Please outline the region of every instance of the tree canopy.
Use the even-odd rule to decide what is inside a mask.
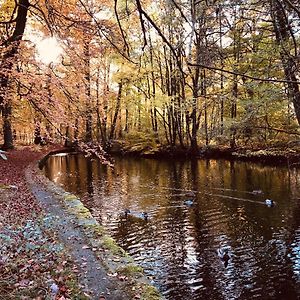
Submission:
[[[229,1],[225,0],[159,0],[154,2],[146,0],[85,1],[81,0],[49,0],[44,2],[0,0],[0,49],[1,53],[0,90],[0,100],[3,148],[7,149],[13,147],[14,140],[39,143],[54,140],[63,140],[66,144],[98,142],[106,149],[113,140],[126,140],[136,144],[143,143],[151,147],[159,145],[188,148],[196,152],[202,145],[236,145],[259,144],[287,140],[299,135],[300,113],[299,69],[300,5],[296,0]],[[40,51],[41,40],[55,39],[53,48]],[[60,54],[50,62],[42,58],[56,51]]]

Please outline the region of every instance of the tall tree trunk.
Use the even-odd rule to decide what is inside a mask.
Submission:
[[[300,124],[300,94],[299,85],[297,82],[297,63],[298,57],[290,55],[290,49],[286,48],[293,37],[293,32],[289,28],[288,19],[285,14],[284,5],[278,0],[271,0],[271,14],[273,22],[274,32],[275,30],[276,41],[280,48],[281,59],[286,79],[288,82],[287,84],[288,94],[291,99],[293,103],[296,116],[299,126]]]
[[[87,35],[84,47],[84,56],[85,70],[86,98],[86,125],[85,140],[87,143],[92,142],[92,113],[91,88],[90,67],[90,49],[89,38]]]
[[[236,136],[237,130],[235,122],[236,122],[237,112],[238,89],[238,75],[234,73],[233,78],[232,96],[231,109],[231,118],[233,123],[232,124],[230,130],[231,135],[230,138],[230,147],[235,149],[236,145]],[[235,11],[234,15],[235,23],[234,28],[233,49],[234,69],[235,73],[237,71],[235,65],[238,65],[240,61],[241,57],[241,33],[240,29],[237,28],[237,23],[239,19],[240,15],[239,17]]]
[[[224,100],[223,96],[224,84],[224,76],[223,72],[221,72],[220,77],[220,88],[221,92],[220,103],[220,134],[223,135],[224,133]],[[220,53],[221,69],[225,68],[224,67],[223,43],[222,20],[222,7],[220,6],[218,11],[219,23],[219,43]]]
[[[11,149],[14,147],[13,144],[13,133],[11,123],[12,109],[11,102],[7,100],[3,107],[2,111],[3,117],[3,129],[4,139],[4,143],[2,147],[4,150]]]
[[[209,143],[208,126],[208,113],[206,89],[206,74],[205,70],[202,70],[201,75],[201,95],[204,99],[204,120],[205,138],[205,143],[207,147]]]
[[[231,113],[231,118],[233,122],[234,122],[237,116],[237,104],[238,90],[237,75],[234,75],[234,81],[232,90],[232,94]],[[231,148],[235,148],[236,146],[236,125],[234,124],[232,124],[230,129],[231,133],[230,142],[230,146]]]
[[[15,22],[15,28],[13,33],[3,45],[7,47],[7,51],[3,55],[0,66],[0,109],[3,115],[4,122],[3,123],[4,142],[3,149],[9,149],[13,148],[13,135],[11,123],[11,114],[12,108],[11,99],[7,91],[9,83],[9,79],[11,71],[13,67],[13,61],[14,57],[18,50],[19,46],[19,42],[23,36],[26,24],[28,11],[30,5],[28,0],[20,0],[18,4],[17,14]]]
[[[79,119],[77,118],[75,119],[74,130],[74,145],[78,145],[79,139]]]

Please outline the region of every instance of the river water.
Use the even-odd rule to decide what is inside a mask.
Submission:
[[[129,158],[116,158],[114,170],[102,165],[96,160],[91,160],[81,155],[59,155],[50,157],[44,169],[46,176],[69,191],[82,197],[86,205],[123,248],[144,268],[147,275],[168,300],[229,299],[275,299],[286,300],[300,299],[300,170],[266,166],[243,162],[234,162],[222,160],[160,160]],[[220,254],[227,248],[230,257],[227,265]],[[271,199],[276,202],[274,207],[268,207],[265,203],[265,199]],[[147,212],[148,218],[144,218],[143,212]]]

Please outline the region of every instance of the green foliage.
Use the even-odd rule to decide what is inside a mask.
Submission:
[[[131,133],[126,135],[125,137],[126,143],[125,147],[124,147],[126,151],[133,152],[142,153],[146,153],[151,154],[147,151],[155,152],[159,148],[159,144],[157,143],[157,139],[154,134],[141,132],[137,132],[135,133]]]

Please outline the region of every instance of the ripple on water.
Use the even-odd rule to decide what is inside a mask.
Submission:
[[[216,300],[235,299],[242,300],[255,299],[294,300],[300,298],[300,212],[299,201],[294,199],[298,192],[299,171],[292,173],[283,168],[272,168],[239,162],[213,161],[158,161],[152,160],[116,159],[115,173],[93,162],[94,175],[88,177],[86,159],[80,156],[72,162],[76,157],[70,157],[68,164],[64,162],[65,157],[54,157],[53,160],[60,159],[59,164],[54,161],[53,165],[60,168],[49,172],[48,176],[55,178],[57,183],[70,184],[65,187],[74,193],[78,192],[87,196],[87,204],[96,209],[95,214],[122,247],[130,253],[161,290],[168,300]],[[264,190],[265,196],[276,201],[276,207],[269,209],[261,204],[263,200],[259,195],[251,195],[253,189]],[[148,221],[130,216],[126,219],[123,212],[127,208],[138,213],[147,211],[150,217]],[[219,248],[229,249],[230,259],[227,268],[217,254]],[[193,205],[189,206],[183,204],[186,199],[193,199]],[[71,170],[73,175],[66,179],[63,175]],[[91,181],[87,185],[88,178],[93,179],[91,191]]]

